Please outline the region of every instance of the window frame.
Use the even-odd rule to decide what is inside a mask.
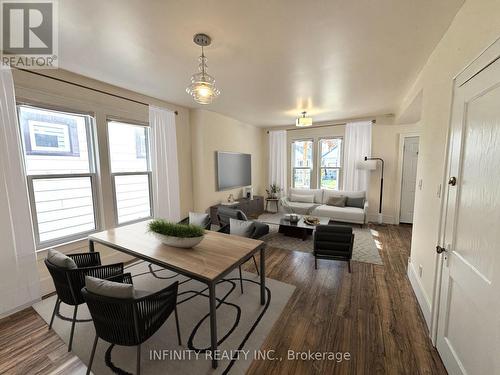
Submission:
[[[318,166],[317,171],[317,188],[322,189],[336,191],[340,191],[343,183],[343,151],[344,153],[343,141],[344,141],[342,136],[325,136],[318,138],[317,143]],[[331,140],[334,139],[339,139],[341,142],[339,157],[339,167],[323,167],[321,163],[322,159],[321,154],[321,142],[324,140]],[[338,171],[338,189],[331,189],[325,188],[321,186],[321,173],[323,169],[327,170],[328,169],[333,169]]]
[[[21,101],[16,101],[16,114],[19,122],[20,116],[20,111],[22,107],[64,113],[62,114],[75,115],[85,117],[85,123],[87,142],[87,148],[89,168],[89,172],[85,173],[49,174],[27,174],[26,156],[34,154],[27,151],[24,135],[24,131],[19,123],[18,129],[22,142],[22,150],[23,166],[27,185],[29,202],[36,252],[45,250],[50,247],[84,239],[90,234],[100,231],[102,223],[100,213],[97,167],[96,147],[95,136],[96,132],[95,125],[96,123],[95,114],[83,111],[74,110],[37,103],[28,103]],[[80,232],[72,235],[60,237],[56,239],[45,241],[40,241],[40,235],[38,217],[36,206],[33,181],[38,180],[73,178],[84,178],[86,177],[90,179],[92,196],[92,200],[94,223],[94,229],[89,231]],[[74,156],[62,153],[42,154],[47,156]],[[43,155],[38,153],[35,155]]]
[[[309,189],[312,189],[313,180],[315,164],[314,161],[314,145],[315,143],[313,138],[301,138],[297,139],[293,139],[290,144],[291,148],[290,152],[291,160],[290,162],[291,166],[291,187],[295,189],[295,170],[309,170],[309,176],[310,176],[309,180],[310,182]],[[294,142],[311,142],[312,147],[311,166],[309,167],[295,167],[294,162],[295,162],[294,153]]]
[[[132,224],[148,220],[154,218],[153,194],[152,183],[152,171],[151,154],[150,133],[151,129],[149,123],[145,123],[121,118],[107,117],[106,123],[107,150],[108,154],[109,168],[111,179],[112,196],[114,211],[114,223],[116,227]],[[146,151],[146,155],[145,155],[148,171],[118,172],[112,172],[111,150],[109,136],[109,124],[112,122],[119,122],[128,125],[147,128],[148,130],[145,134]],[[146,175],[148,176],[150,216],[120,223],[119,221],[116,185],[116,176],[135,176],[138,175]],[[135,147],[135,152],[138,152]]]

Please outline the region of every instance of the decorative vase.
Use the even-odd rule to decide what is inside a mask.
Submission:
[[[197,245],[203,240],[204,236],[194,237],[188,237],[184,238],[178,237],[168,236],[153,232],[156,238],[160,240],[164,245],[180,248],[192,248]]]

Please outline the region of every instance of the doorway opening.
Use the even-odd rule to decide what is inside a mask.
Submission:
[[[417,180],[416,182],[419,147],[419,136],[404,136],[402,140],[403,146],[401,176],[401,191],[400,198],[399,221],[400,223],[413,224],[413,219],[415,198],[415,194],[417,186]]]

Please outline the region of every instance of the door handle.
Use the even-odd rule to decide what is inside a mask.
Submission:
[[[442,246],[437,245],[436,247],[436,251],[439,255],[440,254],[444,252],[446,252],[446,248],[440,247]]]
[[[448,181],[448,184],[452,186],[455,186],[457,181],[456,177],[450,177]]]

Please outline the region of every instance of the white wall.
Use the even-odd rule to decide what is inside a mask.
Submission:
[[[205,110],[195,109],[190,112],[191,121],[192,145],[193,195],[194,211],[205,212],[210,206],[226,200],[230,193],[236,198],[241,197],[243,188],[238,188],[222,191],[217,191],[216,182],[216,174],[215,151],[225,151],[247,153],[252,154],[252,185],[254,189],[254,194],[262,195],[265,191],[265,178],[267,170],[267,162],[264,145],[264,129],[243,123],[235,119]]]
[[[377,121],[372,130],[372,157],[379,157],[384,159],[384,182],[382,212],[383,218],[383,222],[390,224],[398,223],[399,213],[399,196],[398,192],[401,182],[398,170],[400,159],[399,140],[401,134],[419,134],[421,129],[420,123],[404,125],[395,125],[384,123]],[[375,222],[378,220],[378,214],[380,187],[380,162],[377,170],[371,172],[368,199],[369,203],[368,220]]]
[[[414,287],[423,311],[430,316],[430,311],[434,303],[434,291],[437,260],[435,249],[438,239],[439,221],[441,205],[439,189],[445,180],[444,167],[446,156],[446,147],[452,99],[453,79],[459,73],[483,51],[500,36],[500,0],[468,0],[459,11],[446,33],[431,55],[418,77],[406,95],[400,113],[421,91],[423,95],[421,121],[423,125],[420,140],[420,151],[417,178],[423,181],[422,189],[416,191],[416,197],[411,254],[410,273],[422,266],[422,275],[412,275]]]
[[[399,142],[400,134],[419,134],[421,127],[420,123],[412,124],[395,125],[391,118],[379,117],[373,126],[372,131],[372,157],[382,157],[385,163],[384,178],[383,207],[382,206],[383,220],[385,223],[394,224],[399,216],[398,207],[399,209],[397,190],[401,181],[398,180],[399,146]],[[288,158],[287,175],[289,188],[291,183],[291,143],[293,140],[310,138],[316,141],[321,137],[338,136],[343,137],[345,132],[345,125],[340,125],[326,126],[317,128],[313,127],[309,128],[287,131],[288,151],[287,149]],[[378,217],[378,212],[380,188],[380,165],[377,171],[371,172],[368,196],[369,207],[368,212],[368,220],[373,221],[377,221]],[[265,164],[267,182],[267,171],[268,167],[267,162]],[[266,137],[266,142],[265,147],[268,148],[268,137]],[[318,158],[313,156],[315,161]],[[313,175],[313,179],[317,178]]]
[[[92,114],[96,120],[96,128],[98,143],[96,151],[98,155],[98,172],[100,184],[99,195],[102,228],[107,229],[115,226],[114,213],[107,140],[107,117],[145,123],[149,122],[147,106],[135,103],[65,83],[27,73],[22,71],[13,70],[13,74],[17,101]],[[177,110],[179,114],[176,118],[179,168],[181,213],[186,216],[192,207],[191,136],[188,109],[168,103],[65,71],[44,71],[43,74],[52,75],[56,77],[147,103],[173,110]],[[53,285],[43,261],[46,255],[45,250],[37,253],[42,295],[53,290]],[[97,247],[102,253],[103,263],[109,263],[129,259],[129,256],[101,247]],[[87,251],[87,240],[82,240],[61,246],[57,249],[67,253]]]

